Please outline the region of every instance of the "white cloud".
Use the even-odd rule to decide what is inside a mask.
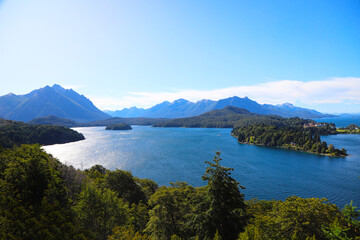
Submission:
[[[98,98],[91,98],[100,109],[121,109],[125,107],[130,107],[134,106],[147,108],[164,101],[173,101],[177,99],[182,98],[192,101],[197,101],[203,99],[219,100],[220,99],[235,96],[244,97],[246,96],[260,103],[278,104],[286,102],[295,103],[301,103],[305,105],[321,104],[348,103],[360,104],[360,78],[349,77],[347,78],[333,78],[328,80],[303,82],[303,81],[288,80],[274,81],[260,84],[244,86],[237,86],[213,90],[181,90],[173,92],[131,92],[127,95],[122,97]]]
[[[62,85],[63,88],[68,89],[78,90],[82,88],[82,86],[80,85]]]

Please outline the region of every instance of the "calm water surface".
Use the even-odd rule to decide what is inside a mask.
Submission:
[[[346,127],[351,124],[356,124],[360,126],[360,117],[330,117],[328,118],[314,118],[315,121],[320,122],[335,123],[336,127]]]
[[[211,160],[214,156],[216,151],[221,151],[222,165],[234,168],[233,177],[246,187],[244,191],[246,199],[254,198],[263,199],[284,199],[292,194],[303,197],[324,197],[341,207],[353,200],[356,205],[360,206],[360,141],[360,135],[339,135],[322,137],[328,144],[332,143],[338,148],[346,148],[350,156],[343,158],[330,157],[279,149],[240,144],[230,134],[231,129],[156,128],[145,126],[134,126],[132,131],[105,131],[104,127],[76,128],[76,130],[84,134],[85,140],[73,143],[48,146],[44,147],[46,151],[52,154],[61,161],[81,169],[88,168],[96,164],[100,164],[112,170],[117,168],[131,171],[136,177],[153,179],[161,185],[167,185],[171,182],[180,181],[185,181],[194,186],[206,185],[201,179],[206,167],[204,161]]]

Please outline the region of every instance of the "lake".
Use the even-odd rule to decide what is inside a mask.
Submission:
[[[360,206],[360,139],[360,135],[338,135],[322,137],[328,144],[332,143],[338,148],[346,148],[350,156],[344,158],[324,156],[281,149],[239,144],[235,138],[230,135],[231,129],[177,128],[155,128],[147,126],[132,126],[134,130],[126,131],[108,131],[101,127],[76,128],[76,130],[84,134],[85,140],[72,143],[47,146],[43,148],[62,162],[81,169],[89,168],[98,163],[111,170],[120,169],[131,171],[136,177],[153,179],[161,185],[169,185],[169,182],[185,181],[194,186],[201,186],[207,184],[201,180],[207,165],[203,162],[212,160],[216,151],[221,151],[222,165],[234,168],[233,177],[247,188],[243,191],[247,199],[255,198],[262,199],[283,199],[294,194],[301,197],[314,197],[325,198],[341,207],[353,200],[355,205]]]
[[[356,125],[360,126],[360,117],[329,117],[325,118],[314,118],[313,120],[320,122],[335,123],[335,124],[337,128],[342,127],[346,127],[351,124],[358,124]]]

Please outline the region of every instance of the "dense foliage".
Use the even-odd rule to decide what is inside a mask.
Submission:
[[[98,164],[84,171],[77,170],[70,166],[64,165],[42,150],[39,145],[23,145],[9,149],[0,148],[0,239],[83,239],[106,240],[195,239],[203,240],[218,239],[229,240],[246,239],[360,239],[359,211],[350,203],[341,211],[334,205],[329,203],[324,199],[305,199],[297,197],[290,197],[284,201],[245,201],[244,196],[239,190],[242,186],[230,176],[232,169],[221,165],[221,160],[219,152],[209,163],[203,178],[208,184],[203,187],[193,187],[183,182],[172,183],[168,186],[159,186],[152,180],[135,178],[130,172],[119,170],[111,171]]]
[[[224,239],[237,239],[238,234],[243,231],[247,223],[248,217],[246,213],[246,205],[244,200],[244,196],[239,190],[239,188],[244,189],[246,188],[242,186],[235,180],[231,176],[232,168],[225,167],[220,165],[221,160],[219,151],[217,152],[215,157],[212,162],[205,161],[210,165],[208,166],[202,180],[208,181],[208,189],[207,193],[210,204],[207,210],[200,215],[204,220],[200,229],[199,234],[204,237],[209,236],[215,236],[216,233]]]
[[[24,145],[20,148],[4,150],[0,150],[0,239],[84,239],[83,233],[76,219],[75,213],[72,209],[70,200],[67,196],[67,190],[58,168],[58,162],[41,150],[39,145],[30,146]]]
[[[337,131],[338,133],[343,134],[360,134],[360,126],[359,126],[355,124],[350,124],[350,125],[344,128],[338,128]]]
[[[109,130],[130,130],[132,129],[130,125],[122,123],[117,123],[119,124],[114,124],[106,126],[106,128],[104,129]]]
[[[268,146],[288,148],[290,149],[338,156],[343,156],[347,155],[345,149],[338,150],[330,143],[328,147],[327,142],[321,141],[320,136],[323,135],[336,134],[337,132],[335,126],[336,125],[323,123],[317,125],[310,123],[305,120],[297,118],[279,119],[275,122],[269,120],[265,118],[263,122],[245,123],[238,126],[232,130],[232,135],[236,136],[240,143],[247,143]]]
[[[273,115],[260,115],[256,116],[252,117],[254,118],[246,119],[242,119],[236,122],[234,128],[246,127],[247,126],[256,124],[269,125],[280,127],[292,126],[293,127],[302,127],[307,124],[315,124],[316,122],[312,120],[308,119],[304,119],[296,117],[292,118],[284,118],[279,116]],[[336,127],[332,124],[329,124],[330,130],[334,127]]]
[[[28,122],[29,124],[38,125],[51,125],[69,127],[74,127],[78,124],[74,121],[69,119],[61,118],[51,115],[51,116],[36,118]]]
[[[249,203],[248,211],[254,217],[246,227],[244,232],[240,234],[240,239],[259,240],[264,239],[351,239],[346,237],[355,237],[354,232],[348,231],[349,222],[346,215],[341,212],[335,205],[328,203],[326,199],[321,199],[313,198],[305,199],[293,196],[288,198],[284,201],[254,201]],[[332,238],[328,236],[329,233],[334,234],[337,230],[340,236]],[[355,229],[352,231],[359,231],[359,221]],[[338,228],[335,230],[334,226]]]
[[[27,124],[22,122],[7,120],[0,119],[0,146],[7,148],[15,145],[19,146],[22,144],[33,144],[38,143],[42,145],[48,145],[62,143],[66,143],[85,139],[84,136],[80,133],[68,128],[60,126],[33,125]]]

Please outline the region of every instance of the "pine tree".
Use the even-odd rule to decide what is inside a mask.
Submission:
[[[205,237],[211,238],[218,232],[222,239],[227,240],[237,239],[240,232],[243,231],[246,225],[248,217],[246,213],[246,205],[244,200],[244,196],[239,190],[239,188],[246,189],[230,176],[233,169],[219,165],[221,161],[220,152],[217,152],[212,162],[207,161],[205,162],[210,165],[207,168],[205,173],[202,178],[203,180],[208,182],[208,190],[209,208],[206,212],[204,218],[203,226],[202,230]]]

